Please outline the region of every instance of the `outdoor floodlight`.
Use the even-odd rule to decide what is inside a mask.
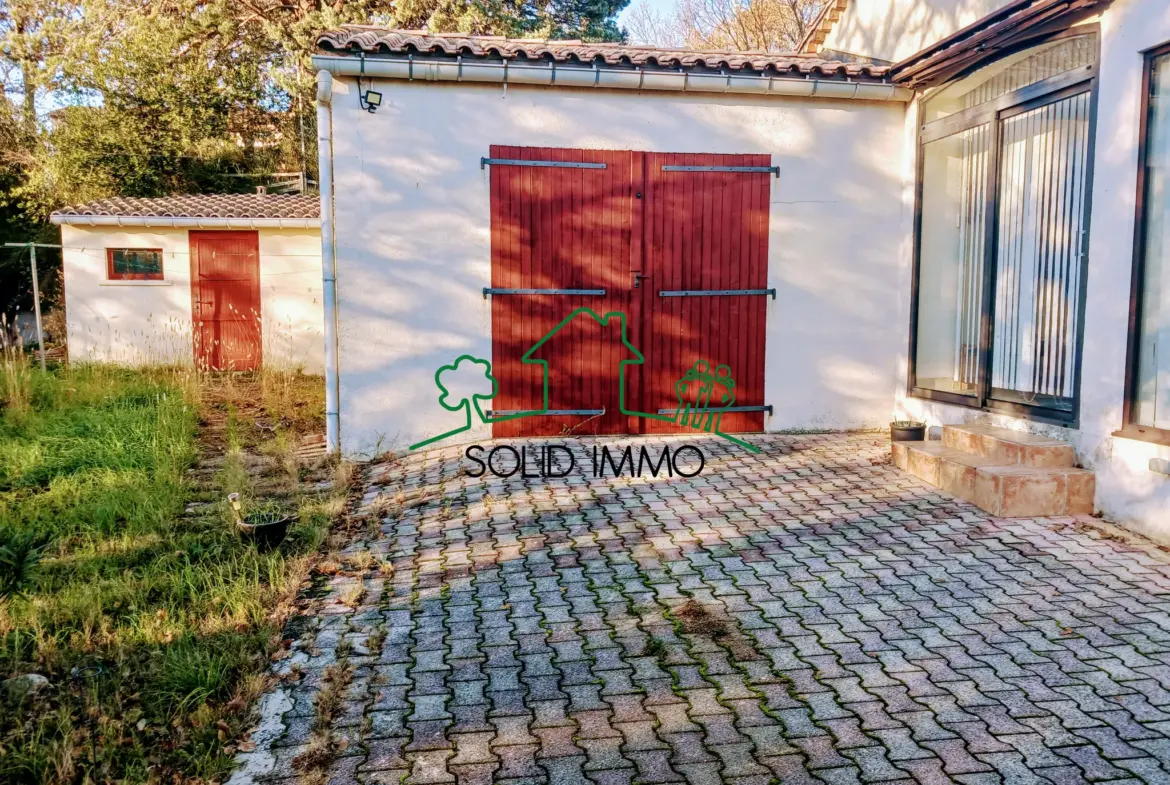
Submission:
[[[367,90],[362,95],[363,108],[371,113],[375,113],[377,109],[381,104],[382,100],[382,93],[372,90]]]

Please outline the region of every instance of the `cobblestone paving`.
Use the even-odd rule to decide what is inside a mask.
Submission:
[[[578,470],[564,479],[470,478],[461,449],[445,449],[367,468],[363,504],[381,516],[381,536],[354,544],[347,553],[362,571],[334,577],[327,596],[280,670],[302,672],[265,697],[254,751],[241,755],[235,783],[295,778],[321,783],[747,783],[1170,782],[1170,568],[1154,546],[1135,547],[1073,519],[995,520],[890,467],[887,441],[872,434],[754,437],[765,452],[754,457],[720,441],[700,441],[709,458],[704,472],[691,479],[593,477],[585,455],[598,441],[563,442],[578,450]],[[323,684],[341,697],[329,723],[318,719]],[[330,752],[312,770],[304,753],[326,730]],[[655,452],[677,439],[632,441]]]

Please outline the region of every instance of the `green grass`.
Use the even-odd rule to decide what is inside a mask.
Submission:
[[[41,673],[53,684],[37,704],[0,711],[0,781],[24,783],[217,781],[230,772],[232,745],[246,721],[246,705],[260,689],[266,665],[280,634],[280,608],[302,579],[329,523],[326,505],[303,507],[301,519],[280,549],[264,554],[240,542],[223,514],[181,517],[192,492],[184,477],[194,460],[202,405],[199,384],[189,372],[173,369],[129,370],[89,365],[43,373],[11,355],[0,369],[0,570],[6,542],[13,554],[25,550],[24,575],[0,597],[0,674]]]

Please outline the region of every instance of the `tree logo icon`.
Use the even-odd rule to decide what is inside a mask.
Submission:
[[[481,402],[490,400],[497,395],[499,387],[498,382],[492,374],[490,361],[465,354],[458,357],[452,364],[440,366],[433,377],[440,394],[438,400],[441,407],[449,411],[456,412],[461,410],[465,412],[465,422],[460,427],[410,446],[411,451],[470,429],[473,423],[472,412],[476,414],[481,422],[493,422],[484,412]]]
[[[492,374],[490,362],[470,355],[461,355],[453,364],[441,366],[435,376],[435,382],[440,391],[439,403],[443,408],[453,412],[472,406],[482,421],[487,420],[480,406],[480,401],[489,400],[495,397],[498,391],[498,382]],[[486,392],[473,394],[469,397],[460,397],[456,402],[450,389],[468,381],[478,382]],[[459,375],[470,376],[474,379],[451,379]]]

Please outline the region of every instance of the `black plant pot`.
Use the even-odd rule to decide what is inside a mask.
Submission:
[[[278,520],[253,523],[238,521],[236,526],[241,539],[256,546],[258,550],[266,551],[278,546],[286,537],[293,516],[287,516]]]
[[[890,439],[895,442],[904,441],[925,441],[926,425],[923,423],[890,423]]]

